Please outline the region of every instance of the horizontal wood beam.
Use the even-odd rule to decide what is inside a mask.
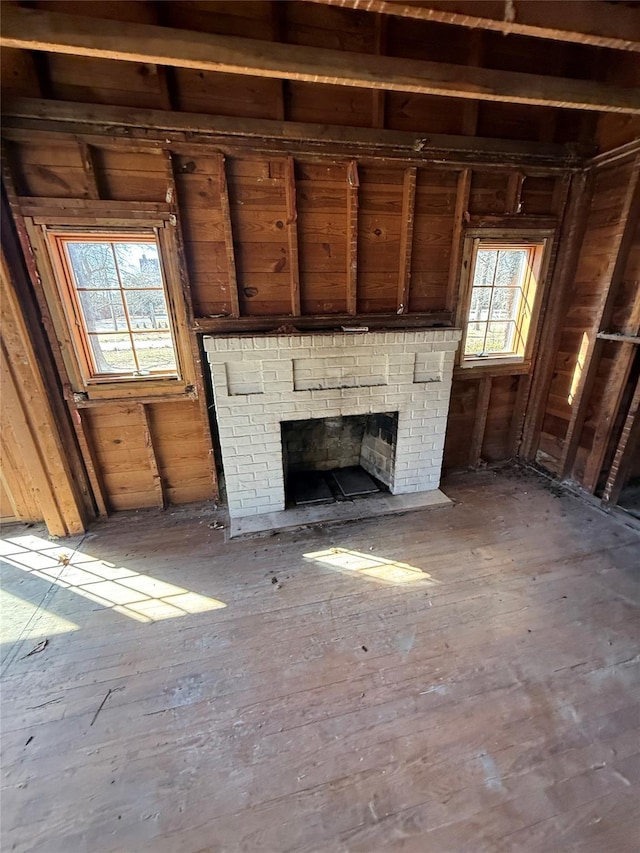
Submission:
[[[630,51],[640,51],[640,16],[637,9],[628,8],[621,4],[606,4],[598,0],[573,0],[564,3],[544,2],[537,0],[514,0],[509,4],[502,2],[478,3],[478,0],[431,0],[424,2],[393,2],[389,0],[307,0],[322,5],[330,5],[394,16],[520,35]],[[506,14],[509,7],[512,14]]]
[[[451,311],[434,312],[399,315],[395,314],[359,314],[356,318],[349,314],[318,315],[294,317],[290,315],[270,316],[258,316],[237,318],[227,317],[215,318],[203,317],[195,319],[194,328],[196,332],[215,334],[234,334],[239,332],[274,331],[281,327],[303,331],[319,329],[336,330],[342,327],[361,327],[366,326],[371,329],[398,328],[432,328],[436,327],[451,328]]]
[[[234,154],[239,148],[290,154],[293,150],[316,156],[340,156],[343,161],[345,145],[351,147],[362,158],[407,161],[422,163],[438,162],[441,166],[480,163],[501,170],[527,166],[530,175],[537,166],[543,175],[552,170],[579,169],[595,150],[586,146],[433,134],[427,137],[410,132],[381,129],[357,128],[261,119],[228,117],[40,99],[5,97],[2,101],[2,135],[6,140],[29,141],[34,133],[46,134],[54,140],[56,134],[72,134],[98,146],[146,151],[168,148],[179,153],[182,145],[186,154],[198,146],[212,146],[223,153]]]
[[[620,333],[612,333],[600,332],[596,335],[598,339],[640,345],[640,336]]]
[[[271,42],[143,24],[92,18],[11,6],[3,9],[1,46],[14,48],[278,79],[491,101],[630,114],[640,114],[640,92],[635,88],[620,87],[598,82],[433,62]]]

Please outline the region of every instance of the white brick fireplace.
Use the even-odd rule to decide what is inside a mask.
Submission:
[[[211,370],[230,517],[234,519],[285,510],[285,496],[281,426],[282,422],[381,413],[398,413],[394,465],[387,484],[392,495],[432,491],[439,486],[454,359],[461,331],[435,329],[410,331],[318,333],[283,335],[205,337],[204,342]]]

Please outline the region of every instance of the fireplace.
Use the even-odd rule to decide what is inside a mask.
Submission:
[[[319,418],[302,421],[286,421],[281,423],[281,430],[286,504],[297,506],[331,502],[374,494],[382,490],[388,490],[394,471],[398,416],[396,412]]]
[[[411,331],[315,333],[280,335],[205,337],[204,343],[210,366],[230,517],[238,519],[286,510],[285,480],[301,470],[329,471],[359,467],[392,496],[436,491],[439,485],[454,358],[460,337],[460,330],[428,329]]]

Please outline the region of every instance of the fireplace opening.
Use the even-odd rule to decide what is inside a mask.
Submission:
[[[350,500],[389,490],[393,480],[398,420],[398,412],[280,422],[281,430],[286,503],[290,506],[300,506]]]

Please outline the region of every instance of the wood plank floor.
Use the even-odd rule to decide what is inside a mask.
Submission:
[[[640,540],[637,532],[522,472],[485,472],[453,478],[442,486],[457,504],[453,508],[229,543],[204,508],[122,514],[99,525],[81,541],[50,542],[40,528],[3,530],[2,850],[56,853],[243,851],[447,851],[573,851],[583,853],[638,851],[640,772],[640,624]]]

